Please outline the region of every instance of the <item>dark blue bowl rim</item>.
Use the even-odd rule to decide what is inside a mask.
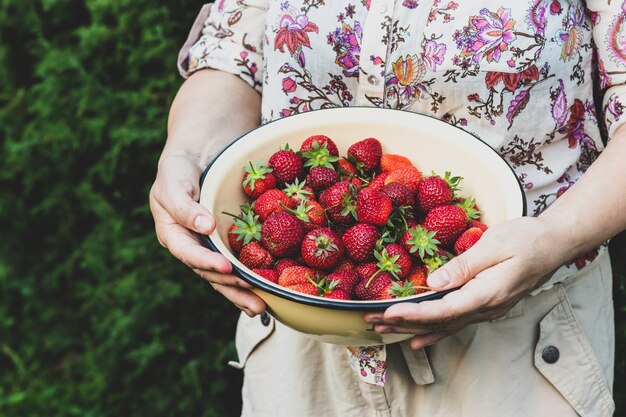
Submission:
[[[400,302],[420,302],[430,300],[439,299],[458,288],[411,297],[404,299],[383,300],[371,302],[359,301],[340,301],[291,292],[277,285],[265,280],[258,279],[247,271],[233,264],[233,273],[257,288],[279,297],[312,306],[342,310],[375,311],[382,310]],[[466,134],[468,134],[484,145],[487,149],[497,155],[511,171],[518,185],[522,201],[522,216],[527,216],[527,202],[523,187],[513,169],[502,156],[478,136],[455,125],[447,124],[447,125],[460,130]],[[200,178],[199,184],[201,190],[207,174],[214,163],[219,159],[221,155],[235,143],[250,133],[268,124],[277,122],[287,118],[281,118],[269,122],[248,131],[238,137],[220,151],[211,161],[204,170]],[[209,236],[203,235],[200,239],[204,245],[215,252],[220,252]],[[345,111],[346,108],[339,107],[337,108],[310,110],[309,112],[288,116],[290,118],[309,114],[313,112]],[[377,109],[381,111],[400,112],[411,114],[417,114],[445,123],[433,116],[399,109]],[[349,109],[365,109],[372,110],[372,107],[360,106],[353,106]]]

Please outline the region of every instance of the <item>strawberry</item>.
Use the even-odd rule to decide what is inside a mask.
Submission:
[[[480,228],[474,227],[468,229],[462,233],[456,241],[454,245],[454,251],[456,255],[459,255],[467,250],[471,247],[482,237],[483,232]]]
[[[433,208],[438,206],[451,204],[454,200],[454,194],[462,178],[460,177],[451,177],[451,173],[447,171],[443,179],[435,174],[424,179],[418,184],[417,191],[417,207],[421,212],[426,213]]]
[[[381,190],[381,192],[386,195],[390,198],[394,207],[412,207],[415,203],[415,199],[413,195],[408,187],[402,184],[395,182],[384,185]]]
[[[297,178],[301,178],[303,175],[303,163],[299,156],[287,146],[285,150],[280,150],[272,155],[269,159],[268,163],[279,183],[283,184],[292,182]]]
[[[390,273],[397,279],[404,278],[410,273],[413,262],[408,252],[400,245],[396,243],[392,243],[387,245],[386,245],[382,251],[375,251],[374,254],[377,261],[377,266],[380,271],[385,271]]]
[[[401,298],[411,296],[424,291],[423,289],[415,287],[412,282],[408,281],[399,281],[397,282],[393,282],[391,287],[388,292],[391,294],[392,298]]]
[[[376,138],[368,138],[357,142],[350,146],[347,152],[348,158],[356,167],[366,173],[372,172],[379,166],[382,153],[382,145]]]
[[[465,210],[469,220],[480,220],[481,212],[474,198],[472,197],[460,197],[456,199],[457,205]]]
[[[334,184],[340,181],[339,175],[334,169],[323,166],[314,166],[309,172],[306,178],[306,182],[316,191],[320,191],[328,188]]]
[[[412,284],[412,286],[416,289],[416,293],[424,292],[429,290],[427,283],[428,271],[427,267],[423,264],[419,263],[415,263],[405,281]]]
[[[337,272],[345,270],[351,270],[355,269],[355,265],[353,261],[349,258],[346,257],[339,261],[339,262],[335,268],[334,272]]]
[[[357,175],[357,170],[355,166],[346,159],[339,159],[337,165],[338,163],[338,170],[337,170],[339,173],[341,178],[353,177]]]
[[[349,256],[354,260],[358,262],[366,262],[374,258],[373,251],[380,236],[379,233],[375,227],[366,223],[358,223],[347,230],[346,231],[342,238],[346,250]]]
[[[410,254],[423,260],[428,256],[433,256],[437,251],[440,242],[435,238],[436,232],[428,230],[420,225],[412,226],[403,234],[401,241],[404,247]]]
[[[334,299],[341,300],[350,300],[352,299],[350,295],[350,293],[340,289],[335,289],[323,295],[324,298]]]
[[[361,280],[356,286],[354,292],[357,299],[364,300],[370,300],[391,299],[395,297],[389,292],[393,285],[393,279],[392,275],[386,272],[381,272],[368,280]]]
[[[261,230],[261,242],[266,249],[275,257],[286,257],[296,255],[305,234],[305,230],[301,221],[292,214],[284,212],[269,216],[267,220],[263,223]]]
[[[311,295],[318,295],[319,293],[316,281],[314,279],[316,273],[312,269],[302,266],[293,266],[291,267],[285,268],[279,276],[278,280],[278,284],[286,288],[299,292]]]
[[[265,222],[270,215],[285,212],[285,207],[294,208],[295,206],[294,202],[283,192],[277,189],[272,189],[261,194],[254,204],[254,212],[258,215],[262,222]]]
[[[312,199],[307,201],[301,201],[299,205],[294,210],[286,208],[286,211],[295,215],[299,220],[303,222],[304,227],[308,231],[321,227],[327,226],[328,222],[323,208],[320,203]]]
[[[306,153],[313,149],[314,150],[316,143],[318,147],[325,147],[330,155],[335,156],[339,156],[339,152],[337,146],[328,136],[322,135],[313,135],[304,140],[300,147],[300,152]]]
[[[271,269],[263,268],[256,268],[251,270],[266,279],[274,283],[278,283],[278,274],[275,270]]]
[[[260,243],[253,241],[243,247],[238,258],[241,263],[250,269],[261,268],[270,268],[275,260],[272,256]]]
[[[322,269],[331,269],[337,265],[344,252],[343,244],[339,236],[334,232],[327,228],[318,228],[306,234],[301,244],[301,252],[304,262],[311,267]]]
[[[422,173],[415,167],[412,166],[407,168],[403,168],[389,172],[387,176],[384,181],[385,185],[395,182],[402,184],[408,187],[412,194],[416,194],[418,185],[422,178]]]
[[[335,143],[329,138],[323,135],[315,135],[306,139],[301,145],[299,153],[305,161],[304,167],[321,167],[334,168],[332,164],[339,160],[339,152]]]
[[[305,201],[310,199],[314,197],[314,190],[310,187],[306,185],[306,181],[301,182],[296,178],[293,183],[285,184],[283,191],[288,197],[294,201],[295,206],[299,205],[301,201]]]
[[[349,295],[352,293],[356,285],[360,281],[360,277],[356,271],[352,270],[344,270],[342,271],[336,271],[327,276],[326,280],[330,285],[334,285],[335,289],[346,291]]]
[[[436,232],[436,237],[443,247],[452,246],[455,241],[466,228],[469,220],[466,211],[461,207],[454,205],[445,205],[436,207],[430,210],[424,219],[423,226],[431,232]]]
[[[372,262],[362,264],[355,267],[355,270],[359,276],[359,280],[369,280],[373,275],[377,273],[379,269],[376,263]]]
[[[357,196],[356,209],[357,218],[359,222],[371,224],[377,226],[382,226],[386,224],[393,209],[393,205],[391,199],[385,194],[381,192],[373,190],[370,188],[363,188]]]
[[[264,166],[259,163],[253,165],[250,161],[249,166],[244,166],[244,175],[242,184],[245,192],[250,198],[255,199],[259,197],[263,192],[276,187],[276,179],[272,172],[271,168]]]
[[[290,258],[282,258],[284,259],[279,259],[276,263],[274,267],[274,269],[277,273],[280,277],[280,275],[284,270],[285,269],[292,266],[300,266],[302,265],[295,260]]]
[[[478,220],[472,219],[470,219],[468,226],[468,228],[473,228],[475,227],[481,229],[483,232],[487,230],[488,228],[488,226]]]
[[[380,173],[371,180],[368,186],[368,188],[379,191],[382,189],[385,184],[386,177],[390,174],[386,173]]]
[[[319,201],[333,221],[340,223],[347,223],[351,222],[356,214],[355,208],[356,204],[350,184],[346,180],[335,184],[322,192],[319,197]]]
[[[243,246],[254,240],[260,241],[261,237],[260,233],[261,229],[261,224],[259,221],[259,217],[252,212],[248,212],[244,213],[240,216],[235,216],[229,213],[223,213],[235,218],[233,225],[229,229],[228,234],[228,238],[231,248],[237,252],[240,252]]]
[[[391,154],[383,154],[380,161],[380,165],[382,172],[390,172],[399,169],[411,167],[413,166],[412,162],[407,158],[403,156],[399,155]]]

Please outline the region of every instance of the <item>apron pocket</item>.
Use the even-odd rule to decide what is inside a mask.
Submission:
[[[242,313],[239,318],[236,334],[235,341],[238,358],[238,361],[229,361],[228,364],[233,367],[239,369],[243,369],[249,357],[256,348],[273,333],[275,326],[275,319],[266,312],[258,316],[251,318]]]
[[[561,394],[580,416],[612,416],[615,406],[608,386],[601,368],[588,340],[582,330],[573,312],[565,291],[561,284],[556,284],[561,301],[540,322],[539,337],[534,354],[534,364],[539,371]]]

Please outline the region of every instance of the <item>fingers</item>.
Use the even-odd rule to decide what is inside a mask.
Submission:
[[[199,185],[193,176],[188,178],[181,178],[177,177],[173,179],[160,181],[154,185],[150,193],[151,199],[151,206],[153,213],[158,210],[159,205],[164,210],[175,223],[201,234],[208,235],[215,229],[216,222],[212,214],[205,208],[197,202],[199,195]]]
[[[163,233],[158,230],[159,235],[163,235],[162,240],[169,251],[177,258],[191,268],[200,270],[211,271],[215,271],[223,273],[230,273],[232,270],[232,264],[222,255],[212,251],[200,245],[196,237],[187,230],[180,226],[173,224],[165,227],[167,230]]]
[[[479,241],[467,251],[455,257],[438,269],[429,275],[427,283],[432,288],[438,291],[460,287],[476,276],[481,271],[491,266],[506,260],[506,257],[501,249],[501,245],[486,232]]]
[[[236,307],[245,312],[248,316],[253,317],[264,312],[266,308],[266,306],[262,299],[252,292],[250,290],[231,286],[212,283],[213,288],[235,305]]]

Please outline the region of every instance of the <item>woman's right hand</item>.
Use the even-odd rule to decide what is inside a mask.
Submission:
[[[199,185],[200,169],[190,156],[183,153],[172,153],[161,156],[156,178],[150,192],[150,207],[155,223],[156,232],[159,242],[177,258],[210,283],[212,287],[251,317],[265,311],[265,303],[251,291],[251,285],[232,274],[232,265],[225,257],[202,246],[197,235],[208,235],[215,229],[216,223],[212,214],[198,203],[200,189]]]

